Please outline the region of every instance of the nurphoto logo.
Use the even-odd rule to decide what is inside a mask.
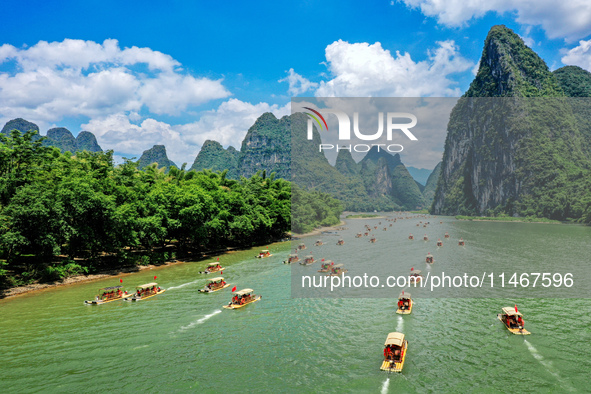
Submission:
[[[318,110],[308,107],[303,108],[311,112],[305,112],[309,118],[307,124],[307,140],[313,140],[313,131],[315,122],[319,131],[325,130],[328,131],[328,125],[323,115],[335,115],[338,122],[338,137],[339,141],[352,141],[351,130],[353,131],[354,138],[363,141],[375,141],[382,138],[385,128],[387,141],[392,141],[394,133],[400,131],[413,142],[418,140],[410,130],[413,127],[417,125],[417,118],[414,114],[401,112],[378,112],[378,124],[377,131],[373,133],[365,133],[360,130],[359,123],[359,112],[353,112],[353,127],[351,129],[351,121],[349,115],[343,111],[328,109]],[[336,149],[337,153],[340,150],[346,150],[358,152],[368,152],[372,146],[377,146],[378,151],[384,149],[392,153],[397,153],[403,151],[403,146],[399,144],[351,144],[341,146],[327,143],[319,144],[319,151]],[[401,122],[401,120],[406,120],[406,122]]]

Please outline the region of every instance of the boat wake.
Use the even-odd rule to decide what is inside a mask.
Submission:
[[[216,310],[210,314],[206,315],[203,317],[193,322],[186,326],[181,327],[179,331],[184,331],[192,328],[203,323],[208,320],[212,317],[222,312],[221,310]]]
[[[389,386],[390,380],[390,378],[387,378],[383,383],[381,389],[381,394],[385,394],[388,393]]]
[[[173,286],[166,289],[169,290],[170,290],[182,288],[186,286],[194,284],[202,280],[203,279],[199,279],[194,281],[182,284],[178,286]]]
[[[563,380],[555,369],[552,362],[545,359],[531,343],[525,339],[524,340],[525,344],[532,355],[541,365],[545,367],[545,369],[559,381],[562,383],[562,387],[568,391],[572,392],[577,391],[573,387],[569,385]]]
[[[397,332],[403,332],[404,328],[404,321],[403,317],[399,315],[397,324],[396,329]]]

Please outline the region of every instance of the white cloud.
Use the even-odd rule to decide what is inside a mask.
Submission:
[[[290,103],[282,107],[265,103],[252,104],[235,99],[231,99],[224,102],[215,110],[204,112],[198,121],[192,123],[177,125],[173,125],[150,118],[137,123],[137,117],[132,114],[128,115],[124,113],[111,114],[102,118],[95,118],[80,127],[95,134],[99,143],[103,149],[112,149],[122,156],[139,158],[142,152],[156,144],[161,144],[166,146],[168,157],[180,166],[183,162],[187,162],[190,167],[205,140],[210,139],[217,141],[226,147],[231,145],[240,150],[240,144],[247,131],[254,123],[257,118],[265,112],[272,112],[278,117],[290,114]]]
[[[460,0],[397,0],[412,8],[419,8],[424,15],[428,16],[437,17],[439,23],[452,27],[456,27],[464,25],[472,19],[481,17],[491,11],[500,14],[511,12],[516,13],[516,22],[526,25],[541,26],[546,32],[549,38],[564,38],[570,41],[587,36],[591,33],[591,3],[587,0],[571,0],[567,1],[545,0],[472,0],[468,1]]]
[[[404,97],[447,96],[461,96],[459,88],[453,86],[454,82],[448,78],[450,74],[467,71],[475,64],[460,55],[457,47],[453,41],[436,42],[439,46],[434,50],[428,52],[428,59],[423,61],[415,62],[408,53],[401,54],[398,50],[395,57],[378,42],[374,44],[362,43],[350,43],[340,40],[328,45],[325,51],[328,68],[334,79],[322,81],[314,94],[318,97],[374,97],[381,96]]]
[[[222,81],[196,77],[182,71],[180,63],[170,56],[151,49],[134,47],[121,49],[116,40],[105,40],[102,44],[90,41],[67,39],[61,42],[50,42],[41,41],[32,47],[21,49],[5,44],[0,47],[0,63],[15,62],[15,72],[0,72],[0,113],[4,117],[22,117],[41,122],[55,122],[68,117],[85,116],[90,118],[105,117],[115,113],[128,112],[138,112],[144,108],[155,114],[178,115],[188,109],[213,100],[228,97],[230,92],[222,85]]]
[[[288,82],[289,86],[288,93],[293,96],[296,96],[318,87],[318,83],[312,82],[295,72],[292,67],[288,72],[288,76],[284,78],[279,80],[278,82]]]
[[[580,40],[579,45],[567,51],[565,55],[561,59],[562,63],[568,65],[576,65],[581,67],[587,70],[591,70],[591,40]]]

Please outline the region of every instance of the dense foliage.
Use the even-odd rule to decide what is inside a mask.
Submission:
[[[172,167],[168,173],[152,164],[140,171],[137,164],[128,160],[121,165],[114,166],[112,152],[79,152],[74,156],[63,154],[57,148],[44,146],[43,140],[34,138],[36,132],[21,133],[15,130],[10,136],[0,136],[0,253],[0,281],[9,286],[17,285],[35,278],[53,279],[67,275],[92,271],[109,259],[114,267],[126,264],[160,262],[174,257],[174,253],[196,252],[230,246],[249,246],[266,243],[284,236],[291,226],[291,186],[289,182],[260,172],[248,179],[233,180],[226,178],[226,172],[186,171]],[[304,220],[303,227],[334,223],[340,214],[338,203],[324,195],[299,193],[300,198],[316,213],[310,224]]]
[[[295,184],[292,184],[292,230],[296,233],[304,233],[309,232],[315,228],[322,226],[332,226],[340,223],[340,216],[343,210],[341,202],[330,197],[330,195],[316,191],[309,192],[305,192]]]

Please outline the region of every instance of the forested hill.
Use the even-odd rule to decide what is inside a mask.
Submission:
[[[43,143],[47,146],[53,146],[57,147],[63,152],[67,151],[74,153],[85,150],[92,152],[98,152],[103,150],[98,144],[96,138],[93,133],[86,131],[82,131],[75,137],[68,129],[61,127],[48,129],[46,139]],[[17,130],[23,133],[30,131],[35,131],[39,134],[39,127],[34,123],[28,121],[21,118],[17,118],[7,122],[2,129],[1,134],[8,136],[12,130]],[[37,134],[32,138],[37,139],[41,137]]]
[[[587,73],[571,67],[551,73],[544,61],[511,30],[503,26],[494,26],[486,38],[478,72],[465,95],[458,101],[450,116],[441,172],[432,209],[433,213],[442,214],[536,216],[562,220],[572,219],[589,222],[591,218],[591,165],[589,143],[585,136],[589,136],[588,100],[568,99],[567,95],[586,94],[585,86],[589,80]],[[579,81],[583,82],[579,89],[576,85]]]
[[[316,149],[321,138],[316,132],[314,142],[298,136],[305,136],[306,120],[305,115],[295,114],[278,119],[272,113],[266,113],[259,117],[249,130],[241,146],[241,151],[237,152],[230,147],[226,150],[216,141],[206,141],[191,168],[200,169],[228,170],[227,176],[236,179],[240,176],[249,176],[259,171],[275,172],[276,176],[292,180],[304,189],[325,192],[342,201],[346,210],[361,211],[408,209],[422,208],[426,205],[420,186],[415,182],[402,162],[399,155],[394,156],[386,152],[377,152],[373,148],[359,164],[355,162],[348,151],[340,151],[335,166],[330,165],[324,154]],[[387,169],[378,162],[381,157],[386,162]],[[292,142],[292,129],[298,130],[294,133]]]
[[[156,164],[157,168],[164,168],[164,171],[167,172],[173,167],[179,168],[174,162],[169,159],[167,155],[165,145],[154,145],[153,147],[143,152],[137,163],[138,164],[138,168],[143,169],[152,164]]]

